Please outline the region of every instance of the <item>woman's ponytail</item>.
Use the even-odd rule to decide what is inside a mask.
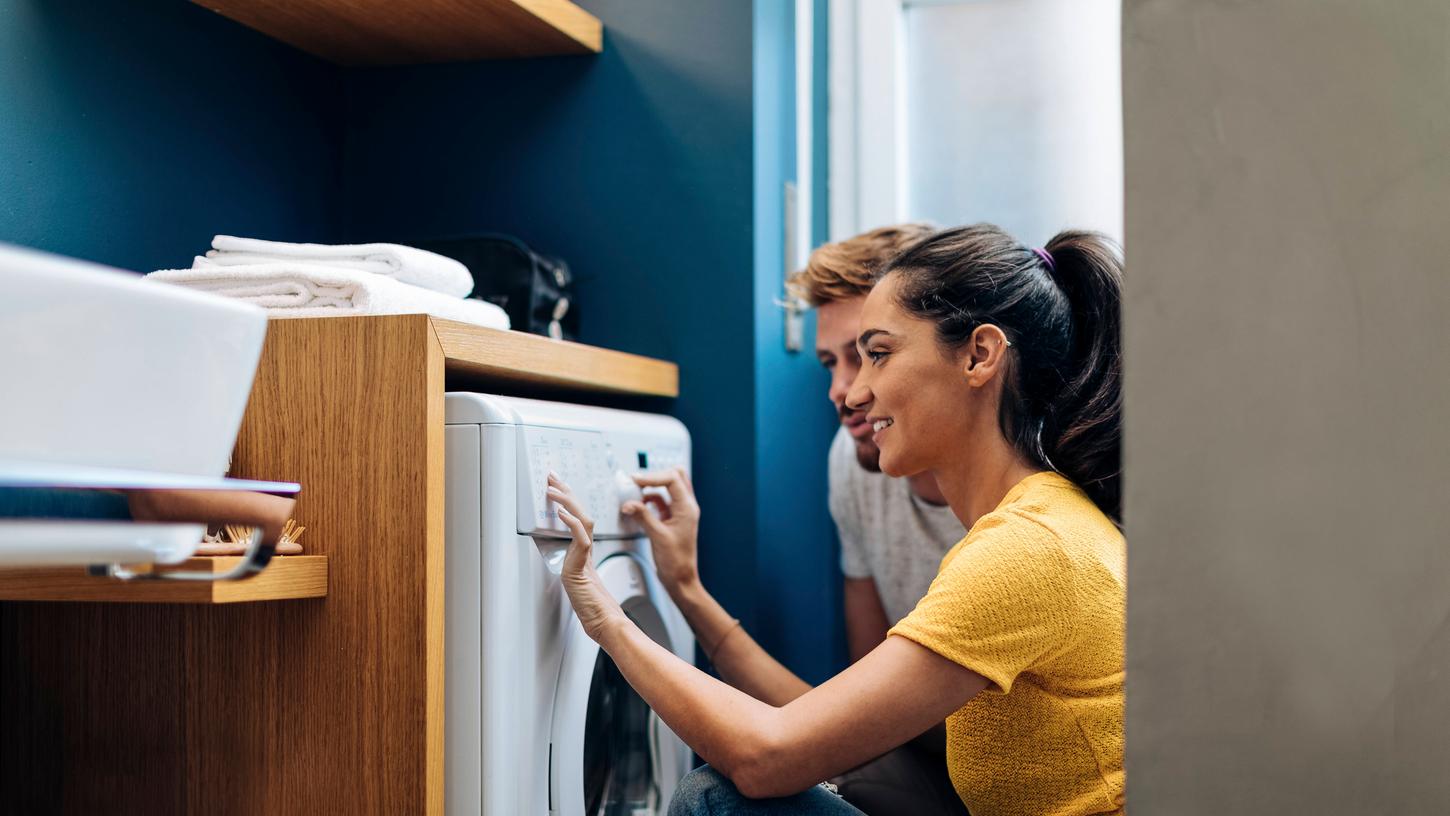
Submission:
[[[1071,307],[1072,341],[1062,387],[1049,401],[1042,433],[1043,451],[1052,465],[1086,491],[1102,511],[1115,521],[1121,523],[1121,426],[1122,422],[1121,303],[1123,262],[1114,242],[1098,233],[1065,230],[1054,237],[1044,248],[1050,273],[1065,294]]]

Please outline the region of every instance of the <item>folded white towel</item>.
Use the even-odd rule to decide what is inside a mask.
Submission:
[[[346,245],[329,245],[302,243],[290,243],[217,235],[212,242],[214,249],[207,252],[207,259],[215,264],[228,266],[297,261],[335,266],[379,274],[407,283],[458,297],[466,297],[473,290],[473,280],[467,268],[457,261],[435,253],[396,244],[377,243]]]
[[[488,302],[454,297],[370,273],[316,264],[289,262],[235,266],[217,265],[204,258],[197,258],[192,269],[161,270],[148,274],[148,278],[237,299],[265,308],[273,318],[422,313],[491,328],[506,329],[510,327],[508,316],[501,308]]]

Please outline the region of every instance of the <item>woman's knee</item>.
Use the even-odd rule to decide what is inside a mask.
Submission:
[[[703,765],[688,773],[679,783],[676,788],[668,810],[668,816],[706,816],[711,813],[710,800],[716,796],[715,792],[728,787],[730,791],[734,791],[733,783],[708,765]]]

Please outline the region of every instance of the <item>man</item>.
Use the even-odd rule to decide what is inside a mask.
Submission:
[[[840,242],[823,245],[812,253],[805,268],[787,282],[791,293],[817,310],[816,354],[832,375],[828,394],[842,422],[829,454],[829,502],[841,544],[845,622],[850,658],[853,663],[885,640],[889,628],[911,611],[926,593],[944,555],[966,532],[948,507],[931,473],[896,480],[879,472],[879,455],[863,411],[850,411],[843,402],[862,363],[856,348],[859,314],[876,271],[894,256],[933,231],[925,225],[909,224],[880,228]],[[873,762],[834,780],[847,800],[867,813],[965,813],[949,780],[945,762],[944,730],[938,728]]]

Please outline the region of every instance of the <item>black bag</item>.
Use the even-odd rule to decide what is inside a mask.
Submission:
[[[503,308],[508,315],[513,329],[563,339],[577,339],[579,319],[578,311],[574,304],[573,278],[567,265],[562,259],[538,254],[517,238],[500,234],[487,234],[469,238],[411,242],[413,246],[458,260],[469,269],[475,284],[472,296],[491,302]]]

